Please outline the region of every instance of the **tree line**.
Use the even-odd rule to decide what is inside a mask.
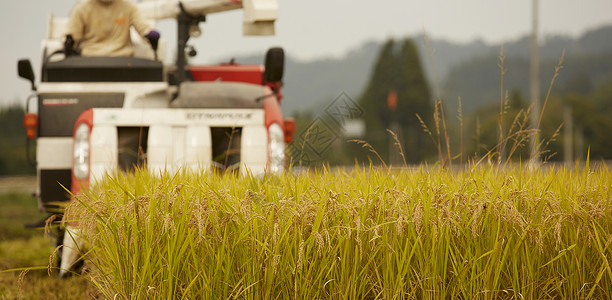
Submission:
[[[31,175],[35,174],[35,167],[27,161],[26,150],[26,133],[23,124],[23,119],[25,112],[23,107],[15,104],[7,107],[0,107],[0,127],[2,131],[0,135],[0,176],[15,175]],[[34,141],[30,144],[34,147]],[[33,149],[31,149],[34,154]]]
[[[401,153],[406,163],[436,162],[441,158],[446,161],[465,162],[469,159],[479,159],[484,156],[505,161],[526,161],[530,156],[529,141],[534,132],[529,120],[530,102],[524,95],[525,87],[516,85],[521,70],[528,70],[524,64],[513,64],[513,58],[505,67],[504,91],[501,91],[501,77],[498,60],[476,60],[454,70],[451,76],[457,82],[482,85],[481,90],[488,100],[480,103],[475,103],[470,94],[452,99],[443,94],[441,100],[424,76],[418,49],[411,39],[397,41],[390,39],[381,47],[367,84],[356,102],[363,111],[362,119],[365,123],[366,133],[357,140],[339,135],[330,137],[334,141],[325,153],[318,155],[319,160],[305,160],[317,165],[324,162],[334,165],[345,165],[357,162],[397,163],[397,155]],[[591,57],[563,65],[549,95],[547,88],[553,76],[553,65],[546,63],[547,70],[542,71],[541,103],[546,102],[537,138],[542,142],[540,155],[543,160],[555,161],[585,159],[588,152],[591,160],[612,160],[612,140],[608,137],[612,129],[612,73],[607,73],[611,52]],[[298,136],[297,147],[293,145],[290,157],[295,164],[318,154],[304,146],[312,144],[309,135]],[[298,122],[298,131],[303,133],[322,116],[302,112],[296,115]],[[600,72],[589,71],[598,65]],[[569,139],[569,148],[563,145]],[[491,67],[482,66],[486,61]],[[506,70],[518,66],[518,70]],[[389,99],[394,103],[394,107],[390,106]]]

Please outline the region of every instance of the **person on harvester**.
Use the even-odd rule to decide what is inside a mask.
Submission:
[[[133,56],[134,52],[130,36],[130,27],[133,26],[138,33],[149,40],[154,49],[156,49],[160,34],[147,23],[134,3],[126,0],[86,0],[78,3],[72,10],[65,41],[64,50],[66,56],[77,54],[84,56]]]

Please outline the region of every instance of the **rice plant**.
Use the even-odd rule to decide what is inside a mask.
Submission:
[[[142,171],[132,175],[116,174],[76,198],[66,210],[66,220],[77,223],[87,242],[85,253],[92,281],[108,299],[552,299],[612,299],[612,271],[609,266],[612,255],[612,173],[604,167],[594,170],[573,171],[551,168],[533,172],[518,166],[513,168],[468,168],[463,172],[453,172],[440,168],[392,169],[364,168],[312,171],[308,173],[277,176],[245,176],[187,172],[152,174]]]

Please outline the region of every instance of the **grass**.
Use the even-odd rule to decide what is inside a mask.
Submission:
[[[597,170],[572,171],[552,168],[535,172],[517,168],[482,168],[461,172],[425,168],[397,171],[357,168],[352,171],[325,171],[262,177],[190,173],[117,175],[78,197],[67,210],[69,220],[77,220],[89,245],[87,254],[93,283],[106,298],[121,299],[288,299],[552,299],[612,299],[612,271],[609,266],[612,253],[612,173],[604,167]]]
[[[0,194],[0,240],[3,241],[15,239],[23,239],[33,236],[33,231],[25,228],[25,224],[38,222],[46,216],[38,211],[36,199],[34,197],[20,193],[8,193],[6,194]]]
[[[18,193],[0,194],[0,300],[27,299],[90,299],[97,293],[88,283],[87,278],[72,278],[68,280],[58,280],[55,273],[48,275],[47,268],[50,254],[55,250],[50,237],[45,237],[42,230],[26,229],[23,225],[40,221],[46,216],[38,211],[36,199],[26,194]],[[19,269],[18,271],[2,272],[11,269]]]

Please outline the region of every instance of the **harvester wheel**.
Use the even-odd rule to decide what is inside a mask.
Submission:
[[[265,65],[264,82],[277,82],[281,81],[283,77],[285,56],[283,48],[278,47],[274,47],[269,49],[266,54],[265,61]]]

